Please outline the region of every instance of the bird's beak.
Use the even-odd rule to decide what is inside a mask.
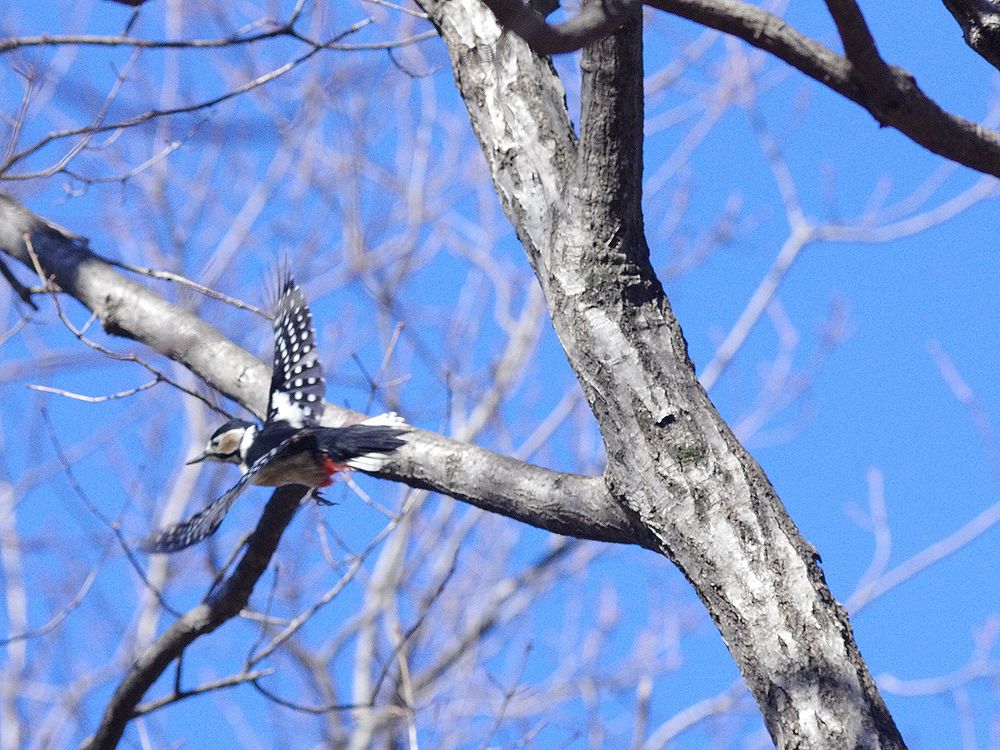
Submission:
[[[194,458],[186,462],[186,465],[190,465],[194,464],[199,463],[205,460],[209,457],[209,453],[207,451]]]

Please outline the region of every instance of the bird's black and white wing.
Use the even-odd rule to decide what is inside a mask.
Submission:
[[[152,553],[168,553],[178,551],[194,544],[210,536],[216,531],[239,496],[256,475],[281,451],[298,438],[293,436],[270,450],[253,463],[233,487],[202,510],[186,520],[172,525],[153,533],[139,545],[142,550]]]
[[[306,427],[318,425],[322,416],[325,382],[316,349],[316,338],[310,310],[302,292],[290,275],[286,274],[282,278],[280,295],[276,306],[274,322],[274,361],[266,421],[270,423],[283,420],[293,427]]]
[[[350,468],[370,472],[379,471],[392,459],[394,452],[406,442],[402,437],[412,428],[395,412],[387,412],[353,425],[321,431],[319,435],[320,448],[337,463],[342,463]]]

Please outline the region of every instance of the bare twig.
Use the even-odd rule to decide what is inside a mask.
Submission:
[[[173,282],[188,287],[199,293],[211,298],[222,301],[238,309],[248,310],[270,321],[271,316],[266,310],[198,283],[174,272],[164,271],[134,265],[108,258],[101,258],[109,265],[153,278]]]
[[[257,581],[266,569],[284,530],[292,518],[304,494],[304,487],[285,486],[274,492],[249,540],[245,553],[231,575],[212,593],[168,628],[154,644],[141,654],[118,686],[107,706],[100,724],[94,735],[81,745],[89,750],[102,750],[116,745],[143,695],[174,660],[180,657],[191,643],[237,615],[245,605]]]
[[[136,706],[133,712],[133,719],[148,714],[166,706],[194,696],[201,695],[211,692],[249,682],[254,682],[263,677],[273,674],[275,670],[271,668],[240,673],[205,683],[194,688],[173,691],[170,695]]]
[[[227,417],[231,416],[204,396],[180,384],[157,368],[131,353],[125,354],[111,350],[86,337],[85,333],[87,329],[96,318],[96,314],[92,314],[86,325],[81,330],[74,326],[63,310],[58,297],[59,289],[44,274],[41,263],[34,249],[33,242],[30,235],[26,233],[22,238],[26,250],[45,290],[49,293],[59,318],[75,337],[90,348],[113,360],[125,362],[133,362],[143,367],[155,376],[155,382],[165,382],[184,393],[201,401],[209,408]]]
[[[99,133],[113,131],[136,126],[157,119],[185,113],[191,113],[210,108],[267,84],[283,76],[301,65],[323,50],[330,49],[340,40],[372,23],[370,18],[356,23],[327,42],[312,42],[297,35],[295,37],[312,45],[308,51],[285,64],[214,97],[189,105],[163,109],[153,109],[137,115],[108,124],[94,124],[53,132],[36,141],[33,145],[10,156],[0,168],[0,172],[6,180],[33,179],[45,174],[52,174],[62,169],[69,158],[64,157],[58,165],[40,173],[8,174],[9,169],[54,141],[83,134],[87,139]]]
[[[92,500],[77,480],[70,461],[63,448],[57,432],[46,410],[43,406],[40,410],[46,425],[49,437],[68,482],[87,510],[112,532],[126,556],[130,564],[148,591],[154,595],[164,610],[176,617],[180,617],[180,613],[167,602],[158,588],[152,584],[136,557],[132,547],[123,535],[119,520],[112,521]]]
[[[138,386],[115,393],[98,396],[88,396],[76,393],[63,389],[34,384],[29,384],[27,387],[32,390],[60,395],[69,398],[89,403],[100,403],[132,396],[149,389],[161,382],[161,378],[154,378],[154,379]]]
[[[111,544],[107,544],[97,562],[93,565],[73,598],[44,624],[38,627],[19,632],[0,639],[0,646],[19,640],[25,640],[43,636],[55,630],[83,601],[97,577],[100,569],[106,560],[111,548]]]
[[[340,711],[351,711],[360,709],[371,708],[371,705],[338,703],[309,706],[293,702],[279,696],[275,693],[261,685],[258,679],[250,684],[269,700],[283,707],[302,713],[318,715]]]
[[[292,35],[294,30],[289,23],[270,30],[246,36],[236,36],[213,39],[152,40],[121,35],[117,36],[83,35],[43,35],[0,39],[0,55],[15,49],[34,47],[78,46],[119,47],[126,47],[138,49],[214,49],[245,45],[279,37]]]

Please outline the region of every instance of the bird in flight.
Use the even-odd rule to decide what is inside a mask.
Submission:
[[[154,532],[140,545],[147,552],[166,553],[181,550],[213,534],[247,485],[278,486],[294,484],[315,488],[329,486],[337,472],[347,469],[376,471],[382,468],[395,450],[405,443],[401,436],[410,428],[393,411],[344,427],[320,426],[324,406],[325,382],[316,351],[316,338],[311,313],[303,293],[288,273],[282,276],[274,323],[274,362],[265,422],[259,425],[240,419],[231,419],[213,433],[201,454],[186,463],[191,464],[207,460],[239,464],[243,474],[231,489],[190,518]]]

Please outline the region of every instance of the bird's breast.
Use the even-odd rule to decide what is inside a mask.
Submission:
[[[280,486],[288,484],[297,484],[313,487],[324,486],[328,481],[328,475],[325,469],[323,458],[314,456],[306,451],[289,456],[278,457],[267,464],[252,480],[253,484],[264,486]]]

